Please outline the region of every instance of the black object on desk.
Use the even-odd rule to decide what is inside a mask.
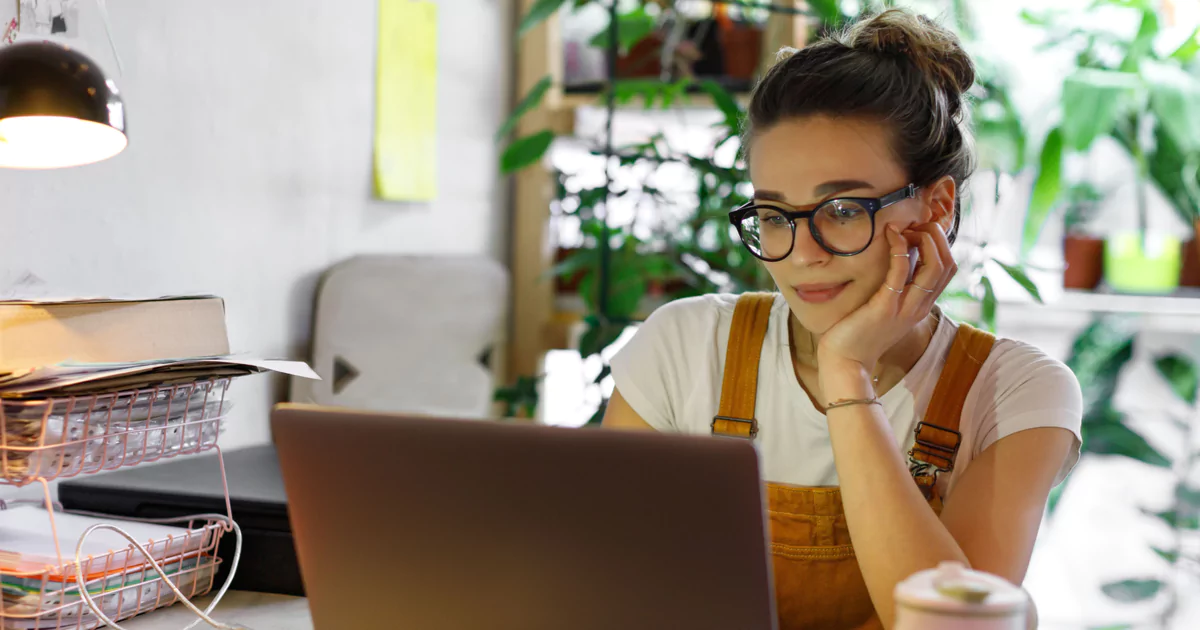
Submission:
[[[261,446],[225,452],[224,457],[233,515],[243,534],[243,547],[239,567],[231,589],[302,596],[304,591],[288,518],[287,503],[274,446]],[[85,510],[119,516],[143,518],[166,518],[205,513],[226,514],[226,506],[216,454],[211,454],[66,480],[59,484],[59,500],[65,510]],[[222,561],[214,586],[222,584],[232,561],[235,543],[233,533],[222,537],[218,552]]]

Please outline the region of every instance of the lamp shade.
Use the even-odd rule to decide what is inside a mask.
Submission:
[[[69,47],[52,42],[18,42],[0,49],[0,167],[19,168],[59,168],[93,163],[117,155],[127,144],[125,114],[122,100],[114,84],[106,79],[97,64],[83,54]]]

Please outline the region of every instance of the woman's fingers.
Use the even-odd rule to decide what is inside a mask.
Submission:
[[[885,227],[885,232],[891,255],[889,268],[885,280],[885,285],[879,290],[888,294],[886,297],[900,299],[905,291],[911,265],[909,257],[909,244],[907,240],[895,225],[890,224]]]

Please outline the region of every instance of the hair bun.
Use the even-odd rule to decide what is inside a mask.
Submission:
[[[930,19],[899,8],[892,8],[855,23],[845,35],[844,43],[852,48],[887,56],[906,58],[944,90],[952,102],[972,87],[975,79],[974,65],[955,34]]]

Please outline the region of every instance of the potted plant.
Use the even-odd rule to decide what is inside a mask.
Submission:
[[[1192,37],[1170,54],[1160,54],[1154,45],[1160,30],[1158,13],[1153,3],[1113,3],[1112,10],[1130,11],[1140,24],[1134,37],[1123,39],[1054,13],[1051,17],[1024,14],[1026,21],[1044,26],[1053,38],[1050,45],[1079,47],[1075,69],[1063,82],[1060,124],[1048,133],[1040,151],[1039,168],[1025,225],[1023,252],[1031,250],[1050,211],[1060,196],[1064,158],[1071,153],[1085,153],[1097,138],[1110,137],[1127,151],[1132,159],[1138,230],[1110,235],[1105,246],[1105,280],[1115,290],[1142,293],[1168,293],[1178,286],[1181,244],[1177,238],[1147,230],[1148,196],[1152,187],[1161,190],[1179,213],[1195,215],[1196,166],[1200,157],[1200,82],[1187,70],[1199,49]]]
[[[1095,214],[1102,196],[1094,187],[1087,183],[1079,183],[1069,189],[1064,207],[1064,223],[1063,254],[1065,266],[1063,276],[1063,287],[1069,289],[1091,290],[1096,288],[1102,278],[1104,261],[1104,239],[1095,235],[1093,222]]]

